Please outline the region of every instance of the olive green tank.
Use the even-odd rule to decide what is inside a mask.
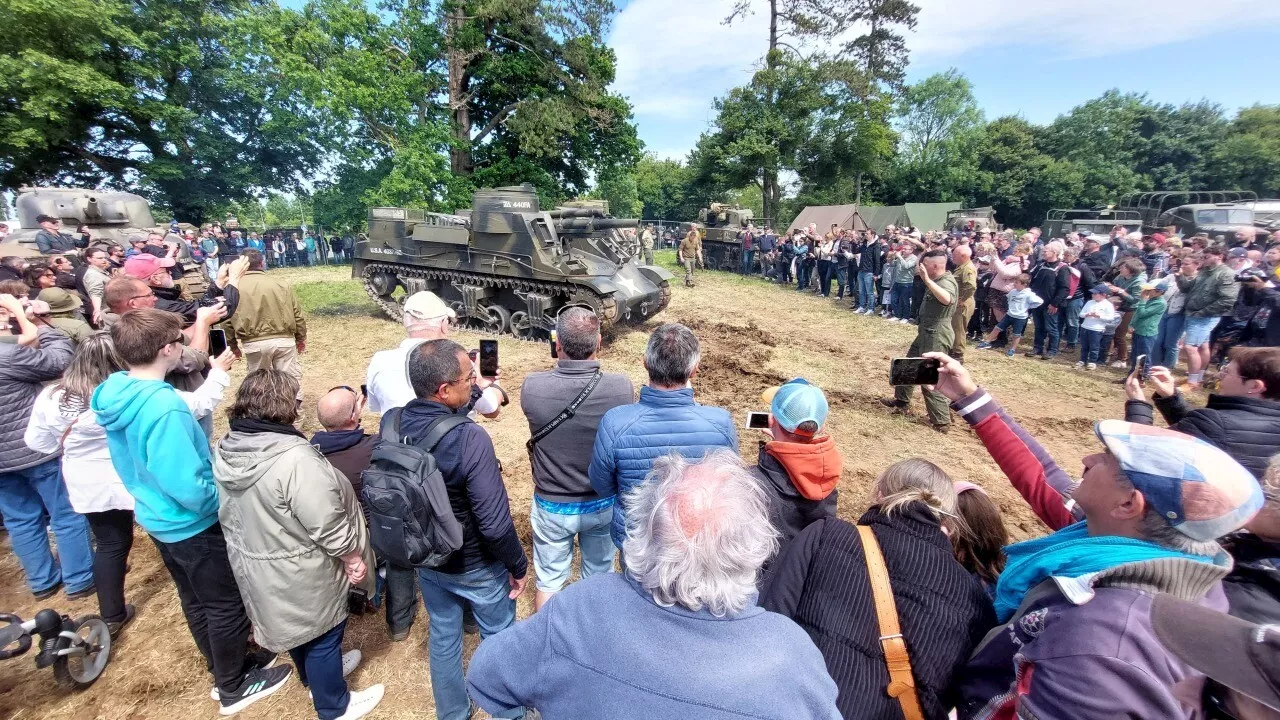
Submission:
[[[611,218],[600,207],[564,207],[544,212],[531,185],[477,190],[471,211],[443,214],[403,208],[372,208],[370,214],[368,239],[356,241],[352,276],[362,280],[369,295],[389,315],[400,320],[404,298],[423,289],[436,293],[457,312],[459,323],[494,334],[509,333],[524,339],[548,338],[559,310],[572,305],[589,307],[600,317],[602,330],[622,322],[638,323],[662,311],[669,304],[671,274],[658,266],[641,265],[613,232],[636,227],[640,220]]]

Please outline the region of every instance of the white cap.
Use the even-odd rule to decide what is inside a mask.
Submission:
[[[442,301],[435,293],[428,291],[420,291],[407,298],[403,307],[404,312],[422,319],[431,319],[446,316],[450,318],[456,318],[456,312]]]

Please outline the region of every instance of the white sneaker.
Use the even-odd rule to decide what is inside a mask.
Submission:
[[[368,714],[378,705],[383,698],[386,688],[381,684],[376,684],[362,691],[351,692],[349,701],[346,711],[337,720],[355,720]]]
[[[910,324],[910,321],[907,319],[900,319],[898,322],[901,324]]]
[[[1075,367],[1078,369],[1084,368],[1085,366],[1085,362],[1083,361],[1079,361],[1075,363]]]
[[[1115,361],[1110,364],[1110,367],[1115,368],[1126,368],[1128,365],[1126,361]]]
[[[1085,366],[1087,370],[1096,370],[1097,368],[1097,364],[1095,363],[1089,363]]]
[[[358,666],[362,659],[362,655],[361,651],[357,649],[353,649],[342,654],[342,675],[344,678],[351,674]],[[308,690],[309,697],[311,697],[311,691]]]

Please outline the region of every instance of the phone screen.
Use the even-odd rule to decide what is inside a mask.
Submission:
[[[937,384],[939,380],[940,360],[928,358],[896,358],[891,361],[890,378],[890,385],[930,385]]]
[[[1134,369],[1132,375],[1142,377],[1147,374],[1149,361],[1146,354],[1140,355],[1135,359]]]
[[[558,354],[556,344],[556,332],[553,328],[550,333],[550,354],[553,359],[558,359]]]
[[[499,365],[498,358],[498,340],[480,340],[480,347],[479,356],[480,374],[484,377],[492,378],[496,377]]]
[[[367,386],[366,384],[361,384],[360,388],[361,396],[366,398],[368,397]]]
[[[220,329],[211,329],[209,332],[208,344],[209,350],[209,356],[214,358],[218,357],[227,350],[227,343],[225,331]]]
[[[768,429],[769,425],[770,413],[764,412],[748,412],[747,417],[747,429]]]

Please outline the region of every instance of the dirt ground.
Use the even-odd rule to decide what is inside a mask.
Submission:
[[[892,393],[887,381],[889,359],[904,355],[916,329],[852,313],[847,306],[761,281],[718,272],[699,272],[696,288],[684,289],[670,252],[658,256],[677,275],[671,307],[645,325],[618,330],[600,356],[606,370],[629,374],[638,388],[645,380],[641,360],[648,333],[661,322],[682,322],[695,330],[702,343],[702,362],[693,386],[700,403],[728,407],[738,424],[742,456],[754,463],[760,437],[743,427],[747,410],[768,410],[759,397],[764,388],[800,375],[823,388],[832,404],[828,427],[845,459],[838,506],[841,516],[854,521],[867,503],[868,490],[880,470],[898,460],[919,455],[942,465],[953,477],[981,484],[997,500],[1015,540],[1046,532],[962,421],[947,435],[938,435],[919,418],[890,415],[876,400]],[[137,531],[126,591],[139,616],[116,644],[110,666],[100,680],[85,692],[65,694],[56,689],[51,672],[34,668],[34,653],[0,663],[0,718],[80,720],[217,717],[217,705],[208,699],[210,679],[185,627],[173,586],[146,534]],[[1096,419],[1123,416],[1123,397],[1115,370],[1082,375],[1065,361],[1046,362],[972,350],[969,363],[973,373],[1048,450],[1069,473],[1079,476],[1081,458],[1098,447],[1090,429]],[[359,386],[373,352],[395,346],[404,337],[400,325],[379,315],[345,267],[274,271],[292,280],[309,315],[308,352],[304,355],[305,433],[319,429],[314,410],[316,399],[333,385]],[[363,650],[365,661],[350,679],[353,689],[384,682],[387,697],[372,716],[381,719],[430,717],[433,710],[426,659],[427,621],[421,611],[408,641],[391,644],[380,616],[351,618],[345,646]],[[531,475],[524,447],[530,429],[519,409],[519,389],[524,374],[552,367],[548,346],[506,339],[500,344],[501,363],[512,403],[497,421],[485,421],[503,466],[515,521],[527,552],[530,546]],[[13,554],[0,551],[0,609],[29,617],[45,605],[32,600]],[[304,689],[296,683],[243,713],[244,717],[298,720],[316,717]],[[97,612],[95,599],[72,602],[60,594],[46,604],[72,616]],[[478,347],[479,334],[458,331],[454,337],[468,347]],[[521,618],[532,612],[532,588],[518,601]],[[364,427],[376,430],[376,416],[368,415]],[[233,391],[244,372],[233,369]],[[219,418],[218,435],[225,431],[225,419]]]

